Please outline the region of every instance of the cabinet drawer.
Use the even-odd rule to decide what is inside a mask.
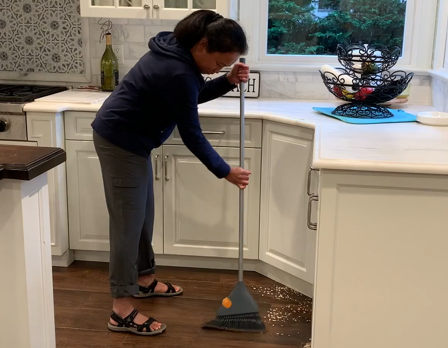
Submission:
[[[239,119],[233,118],[222,118],[200,117],[200,123],[204,134],[212,146],[224,146],[239,147],[239,142],[240,126]],[[93,112],[84,112],[70,111],[65,113],[65,132],[67,140],[92,140],[92,131],[91,124],[97,114]],[[245,147],[252,148],[261,148],[262,136],[262,120],[245,119]],[[164,144],[171,145],[181,145],[183,142],[176,127],[171,135]]]
[[[65,132],[66,140],[93,140],[93,130],[91,124],[96,116],[96,112],[87,112],[69,111],[64,113],[65,119]]]
[[[205,136],[209,141],[212,146],[223,146],[238,147],[240,139],[240,123],[238,118],[224,118],[200,117],[200,122],[202,130]],[[244,146],[250,148],[261,148],[262,136],[262,120],[246,119],[245,122],[245,142]],[[183,143],[177,127],[176,127],[171,135],[164,144],[178,145]]]

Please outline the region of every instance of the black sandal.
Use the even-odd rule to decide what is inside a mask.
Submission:
[[[134,320],[138,313],[138,310],[134,309],[126,318],[122,318],[113,311],[110,317],[114,321],[119,325],[113,325],[109,320],[108,326],[109,330],[117,332],[131,332],[138,335],[149,336],[157,335],[162,333],[166,330],[167,326],[162,323],[160,329],[156,330],[152,330],[150,327],[151,324],[157,320],[153,318],[149,318],[147,321],[140,325],[135,323]]]
[[[159,281],[155,279],[148,287],[139,286],[139,294],[133,296],[136,298],[144,298],[158,296],[167,297],[176,296],[180,295],[183,291],[184,290],[180,287],[179,286],[179,291],[176,292],[175,288],[173,287],[171,283],[167,282],[161,282],[166,285],[167,285],[168,288],[166,292],[164,293],[155,292],[155,289]]]

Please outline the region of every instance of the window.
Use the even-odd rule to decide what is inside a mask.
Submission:
[[[438,0],[273,0],[242,0],[241,5],[241,21],[249,36],[251,50],[248,61],[259,68],[267,67],[280,68],[287,66],[294,68],[307,66],[313,67],[325,64],[338,64],[335,54],[337,45],[353,43],[376,44],[401,47],[402,55],[397,65],[403,68],[412,68],[427,69],[431,68],[432,51]]]
[[[432,75],[436,72],[443,75],[443,77],[448,83],[448,2],[444,1],[440,1],[438,9],[437,23],[437,27],[435,32],[434,49],[434,57],[433,67]]]

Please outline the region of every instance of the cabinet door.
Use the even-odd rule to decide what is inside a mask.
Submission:
[[[80,0],[80,9],[81,17],[95,17],[118,18],[127,18],[136,19],[141,18],[143,19],[152,17],[152,0]]]
[[[48,185],[50,209],[51,243],[52,255],[57,256],[62,256],[69,248],[68,218],[67,205],[66,178],[66,162],[48,171]],[[64,134],[64,124],[62,115],[59,113],[55,114],[45,113],[27,113],[28,144],[37,144],[37,146],[54,147],[65,149]]]
[[[215,11],[226,17],[231,17],[235,19],[236,14],[237,0],[153,0],[153,13],[154,19],[181,19],[192,13],[194,11],[202,9],[206,9]]]
[[[308,197],[307,192],[307,181],[311,160],[313,134],[312,130],[269,122],[265,122],[263,141],[260,223],[260,260],[265,262],[307,282],[313,283],[314,276],[316,245],[316,232],[307,228]]]
[[[239,194],[239,189],[224,179],[217,179],[184,145],[163,145],[164,163],[164,254],[233,258],[238,258]],[[249,186],[244,190],[244,257],[248,259],[258,259],[260,163],[262,152],[258,149],[245,149],[245,167],[252,172]],[[223,148],[217,147],[217,152],[232,166],[239,166],[239,148]]]
[[[216,11],[225,17],[229,17],[234,19],[238,19],[238,0],[80,0],[81,17],[88,17],[128,18],[142,18],[168,20],[172,19],[177,20],[182,19],[196,10],[203,9],[208,9]]]
[[[163,254],[163,246],[164,242],[163,238],[164,234],[163,227],[163,218],[164,214],[163,209],[164,209],[163,204],[163,192],[162,169],[162,147],[152,150],[151,158],[153,166],[153,183],[155,206],[154,228],[153,241],[152,241],[154,253],[157,254]]]
[[[106,204],[100,165],[99,160],[92,141],[66,141],[67,161],[67,173],[70,243],[70,248],[80,250],[109,251],[109,217]],[[155,190],[156,213],[153,245],[155,253],[163,253],[163,248],[162,203],[162,185],[160,180],[155,182],[154,192]]]

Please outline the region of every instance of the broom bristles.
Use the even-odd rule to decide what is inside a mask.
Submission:
[[[218,316],[213,320],[206,323],[201,327],[205,328],[216,329],[226,331],[235,331],[254,332],[258,332],[262,333],[266,331],[266,327],[258,313],[249,313],[245,314],[222,316]]]

